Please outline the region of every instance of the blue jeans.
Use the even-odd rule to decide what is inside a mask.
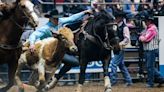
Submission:
[[[68,72],[72,67],[76,67],[79,66],[79,61],[77,57],[73,55],[65,54],[62,63],[64,63],[64,66],[60,69],[59,73],[54,76],[59,80],[62,76],[67,77],[67,75],[65,75],[67,71]],[[73,74],[70,75],[71,79],[75,79],[75,75]],[[65,76],[64,75],[65,75]]]
[[[117,66],[118,66],[120,70],[123,75],[124,79],[126,83],[132,83],[132,80],[130,75],[128,71],[126,65],[125,67],[124,58],[124,51],[120,51],[118,55],[114,55],[114,59],[113,57],[110,64],[111,71],[110,76],[112,85],[113,83],[114,85],[117,81]]]
[[[147,83],[148,85],[153,86],[154,84],[154,78],[160,79],[161,77],[162,79],[162,76],[155,67],[156,51],[157,52],[158,52],[156,48],[155,50],[149,50],[145,51],[145,58],[146,62],[147,74]]]

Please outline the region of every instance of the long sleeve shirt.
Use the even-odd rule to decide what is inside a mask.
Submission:
[[[123,35],[124,39],[119,43],[124,46],[127,45],[130,41],[130,34],[129,29],[126,25],[123,29]],[[123,23],[123,22],[121,22],[117,24],[119,25],[117,26],[121,26]]]
[[[151,25],[148,25],[147,29],[142,33],[139,39],[143,42],[144,50],[151,50],[158,49],[158,44],[159,40],[158,35],[158,31],[157,27],[153,24],[149,24]]]
[[[82,20],[85,15],[85,13],[84,12],[80,12],[80,13],[75,14],[69,17],[59,18],[58,21],[58,25],[54,25],[53,23],[49,21],[48,23],[32,33],[29,38],[30,44],[30,45],[34,44],[37,40],[41,40],[48,37],[52,37],[52,32],[50,31],[56,31],[63,26],[66,25],[72,24],[78,21]]]

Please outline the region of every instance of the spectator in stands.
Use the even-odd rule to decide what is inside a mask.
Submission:
[[[29,38],[30,44],[30,49],[32,53],[35,49],[35,45],[34,44],[37,40],[41,40],[49,37],[52,37],[52,33],[58,33],[58,31],[57,30],[63,26],[68,24],[72,24],[78,21],[81,21],[84,17],[86,15],[92,12],[90,11],[92,10],[86,10],[68,17],[61,18],[61,17],[58,12],[59,11],[55,9],[49,12],[49,13],[45,15],[45,17],[49,18],[49,22],[47,23],[43,26],[37,30],[32,33]],[[65,63],[61,70],[60,70],[59,74],[55,75],[55,76],[52,80],[51,82],[52,86],[52,87],[57,84],[57,81],[68,71],[74,66],[78,66],[79,64],[79,63],[76,57],[72,55],[68,54],[65,54],[64,58],[63,63]],[[47,88],[49,89],[48,86]]]
[[[55,6],[52,4],[43,4],[42,6],[43,8],[42,9],[44,13],[52,10]],[[52,2],[53,4],[53,0],[41,0],[44,2]]]
[[[123,11],[132,15],[136,15],[137,13],[138,4],[132,4],[135,3],[134,0],[123,0],[123,3],[126,5],[123,5]]]
[[[83,5],[73,5],[67,4],[69,5],[63,5],[63,9],[64,13],[65,13],[69,16],[76,13],[86,10],[86,7]],[[65,0],[65,2],[72,3],[79,3],[82,1],[80,0]]]
[[[114,56],[111,61],[110,65],[111,71],[110,75],[111,81],[112,86],[116,84],[117,82],[117,66],[118,66],[121,72],[122,73],[126,83],[124,84],[127,86],[131,86],[132,84],[132,79],[128,71],[126,65],[125,67],[124,58],[124,50],[121,50],[118,55],[114,55]],[[130,42],[130,38],[129,29],[126,25],[126,23],[124,21],[125,13],[123,11],[119,10],[117,11],[115,11],[114,14],[116,18],[116,22],[118,23],[118,35],[120,39],[120,43],[119,44],[121,48],[122,48]]]
[[[149,4],[141,4],[137,7],[139,8],[137,9],[139,12],[142,11],[150,9],[150,8]],[[145,0],[141,0],[140,3],[147,3],[147,1]]]
[[[164,0],[159,0],[155,2],[154,1],[154,6],[153,10],[154,14],[158,16],[159,15],[160,16],[164,15]]]
[[[99,12],[100,10],[105,9],[105,5],[97,4],[99,3],[103,3],[105,1],[101,0],[93,0],[91,3],[91,7],[93,8],[95,12]]]
[[[41,7],[42,7],[42,3],[41,5],[38,0],[31,0],[34,5],[34,9],[35,11],[38,15],[40,18],[42,11],[43,11]]]
[[[164,78],[158,71],[155,67],[156,52],[158,51],[158,45],[159,41],[158,34],[158,30],[155,24],[153,23],[154,19],[153,15],[145,12],[145,22],[147,27],[145,31],[142,32],[140,38],[139,36],[139,40],[143,43],[143,46],[145,53],[146,66],[147,70],[147,85],[145,85],[149,88],[153,87],[154,85],[154,80],[158,80],[157,81],[159,84],[160,86],[163,82],[164,84]]]
[[[104,1],[102,0],[93,0],[91,3],[91,7],[93,11],[93,15],[97,15],[101,10],[109,11],[107,10],[105,5],[99,4],[97,3],[104,3]]]
[[[164,16],[164,0],[159,0],[158,4],[158,8],[159,14],[160,16]]]

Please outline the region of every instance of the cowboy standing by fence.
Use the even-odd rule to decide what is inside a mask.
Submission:
[[[156,52],[158,52],[158,45],[159,41],[158,34],[158,30],[156,26],[153,22],[154,21],[154,17],[150,14],[147,12],[146,11],[144,15],[145,17],[144,19],[147,27],[145,31],[142,32],[140,38],[139,36],[139,40],[143,43],[143,46],[145,53],[146,66],[147,70],[147,85],[145,85],[149,88],[152,88],[154,85],[154,80],[156,80],[159,84],[160,85],[164,83],[164,78],[158,71],[155,67]]]
[[[125,77],[126,86],[131,86],[132,84],[132,80],[130,75],[128,71],[126,65],[125,67],[124,58],[124,50],[121,50],[118,55],[114,55],[114,57],[112,58],[110,66],[111,70],[110,76],[112,85],[115,85],[117,82],[117,66],[118,66],[120,70],[123,75],[124,79]],[[124,18],[126,15],[123,11],[119,10],[117,11],[115,11],[114,14],[116,18],[116,22],[118,23],[118,35],[120,39],[120,43],[119,44],[121,48],[122,46],[122,48],[130,42],[130,38],[129,29],[126,25],[124,19]]]

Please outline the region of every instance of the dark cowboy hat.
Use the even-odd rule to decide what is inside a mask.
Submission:
[[[54,9],[48,12],[48,13],[44,15],[46,18],[58,18],[62,17],[61,13],[60,15],[57,9]]]
[[[153,22],[154,18],[153,14],[152,14],[147,11],[143,14],[143,20],[152,20]]]
[[[121,10],[115,10],[117,11],[113,12],[114,16],[117,17],[124,17],[125,18],[127,13],[126,13]]]

